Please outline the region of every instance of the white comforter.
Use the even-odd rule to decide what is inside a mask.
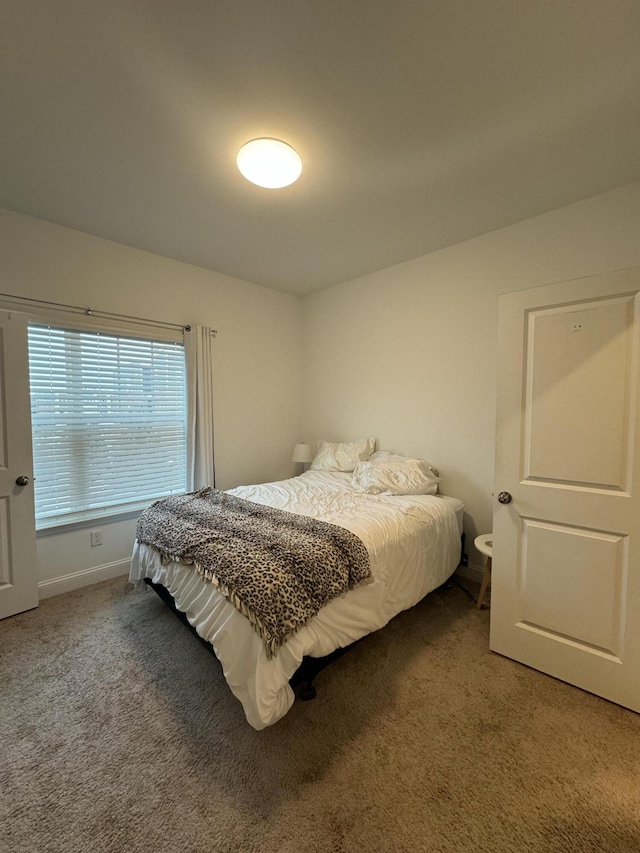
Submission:
[[[155,550],[135,542],[130,577],[134,583],[147,577],[167,588],[200,636],[212,644],[232,692],[242,703],[248,722],[258,730],[272,724],[285,715],[295,698],[288,682],[306,654],[319,658],[384,626],[394,615],[413,605],[448,578],[458,565],[460,550],[459,528],[455,513],[463,505],[456,499],[439,496],[408,496],[366,495],[351,488],[351,474],[308,472],[298,477],[275,483],[235,488],[231,493],[249,500],[318,518],[347,528],[363,540],[370,557],[373,580],[331,601],[281,648],[274,658],[268,659],[262,642],[248,620],[209,583],[203,580],[192,567],[176,562],[162,564]]]

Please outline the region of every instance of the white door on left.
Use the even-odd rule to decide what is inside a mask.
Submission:
[[[27,324],[27,316],[11,312],[0,312],[0,619],[38,606],[32,446],[31,437]]]

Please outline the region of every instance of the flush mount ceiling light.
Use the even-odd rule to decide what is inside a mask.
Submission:
[[[247,142],[239,151],[237,157],[237,164],[241,173],[246,179],[259,186],[266,188],[280,188],[290,185],[298,179],[302,170],[302,162],[298,154],[291,146],[280,140],[269,138],[259,138]]]

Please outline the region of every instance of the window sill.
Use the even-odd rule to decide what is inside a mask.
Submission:
[[[141,507],[120,512],[113,512],[88,518],[65,522],[58,524],[52,524],[48,526],[36,529],[36,536],[39,538],[91,528],[94,528],[102,524],[108,524],[137,519],[145,507]]]

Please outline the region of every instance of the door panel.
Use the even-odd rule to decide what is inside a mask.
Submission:
[[[637,491],[639,470],[638,365],[640,298],[640,270],[635,269],[505,295],[500,301],[498,400],[495,491],[509,491],[513,499],[509,505],[495,504],[491,623],[491,649],[640,712],[640,501]]]
[[[27,335],[27,318],[21,314],[0,312],[0,619],[37,606],[38,600],[31,435]],[[27,476],[30,482],[25,486],[16,485],[18,476]]]
[[[560,306],[528,312],[527,371],[525,418],[526,423],[524,478],[560,482],[578,487],[627,489],[630,429],[630,413],[628,389],[630,381],[633,321],[635,297],[627,296],[570,306]]]
[[[596,649],[615,656],[619,656],[622,603],[620,599],[626,568],[626,537],[523,518],[522,555],[519,596],[522,606],[520,623],[584,646],[585,651]]]
[[[0,589],[4,586],[13,584],[14,580],[13,564],[9,547],[10,539],[9,514],[9,499],[6,495],[0,498]]]

